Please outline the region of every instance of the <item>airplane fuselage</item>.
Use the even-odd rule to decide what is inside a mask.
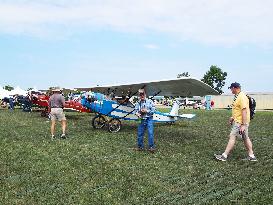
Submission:
[[[115,118],[125,120],[129,120],[136,121],[140,119],[135,115],[134,110],[135,112],[135,107],[131,105],[120,104],[115,101],[105,99],[101,101],[95,101],[91,102],[89,101],[85,98],[83,98],[81,102],[83,106],[89,109],[93,112],[113,118]],[[174,122],[181,118],[183,118],[183,116],[176,115],[175,115],[168,113],[164,113],[157,111],[153,114],[153,118],[154,122]],[[177,112],[178,113],[179,106],[175,105],[173,106],[176,106]],[[184,116],[186,118],[191,118],[188,116]]]

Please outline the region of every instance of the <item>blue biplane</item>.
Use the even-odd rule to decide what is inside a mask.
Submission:
[[[140,119],[134,114],[135,106],[129,101],[132,97],[137,95],[139,89],[145,89],[147,95],[151,99],[158,95],[171,97],[178,96],[195,96],[216,95],[219,93],[201,81],[191,78],[179,78],[181,79],[159,81],[142,83],[112,86],[102,86],[86,88],[77,88],[77,90],[86,91],[86,94],[82,98],[81,102],[84,107],[89,108],[91,112],[95,112],[96,116],[92,120],[92,126],[96,129],[100,129],[107,125],[110,132],[118,132],[121,128],[121,120],[131,120],[136,121]],[[180,103],[175,100],[169,113],[164,113],[156,111],[153,116],[153,120],[156,122],[173,123],[178,120],[183,119],[191,119],[195,117],[195,114],[184,114],[180,115],[178,114]]]

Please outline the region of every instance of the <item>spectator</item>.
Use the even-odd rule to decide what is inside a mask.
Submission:
[[[64,97],[61,93],[61,89],[60,88],[56,88],[52,90],[53,94],[51,96],[49,100],[49,104],[51,123],[51,131],[52,139],[55,139],[55,130],[56,120],[61,121],[62,125],[62,133],[61,138],[64,139],[66,138],[66,119],[63,109],[65,105],[65,101]]]
[[[12,112],[14,109],[14,100],[13,96],[10,96],[9,99],[9,107]]]
[[[143,144],[145,130],[148,129],[148,139],[149,149],[147,149],[151,152],[155,152],[154,137],[154,130],[153,119],[153,115],[155,111],[155,107],[153,101],[149,99],[146,98],[145,90],[140,88],[139,93],[140,101],[136,104],[135,109],[135,113],[139,118],[141,122],[140,123],[138,129],[138,136],[137,141],[138,147],[137,145],[137,150],[140,151],[144,150],[144,142]]]
[[[248,135],[248,131],[250,120],[250,116],[249,101],[246,95],[242,92],[241,91],[241,87],[239,83],[236,82],[231,84],[230,88],[232,93],[235,95],[234,98],[232,106],[232,116],[229,121],[229,122],[232,126],[231,132],[230,134],[228,143],[225,150],[223,154],[219,155],[215,155],[215,159],[222,161],[226,161],[228,156],[233,149],[236,141],[236,137],[241,137],[248,152],[248,156],[245,160],[253,161],[257,161],[253,151],[252,143]]]

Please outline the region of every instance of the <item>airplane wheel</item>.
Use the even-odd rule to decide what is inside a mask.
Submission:
[[[115,133],[120,131],[121,127],[121,121],[118,119],[112,118],[114,119],[111,119],[108,123],[108,131],[112,133]]]
[[[104,127],[106,123],[106,121],[105,117],[101,116],[102,115],[99,115],[95,116],[92,120],[92,124],[93,128],[98,129],[100,129]]]

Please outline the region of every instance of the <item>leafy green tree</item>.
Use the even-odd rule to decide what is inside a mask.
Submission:
[[[11,85],[7,85],[2,88],[9,91],[14,90],[14,87],[10,86]]]
[[[178,73],[177,78],[187,77],[190,77],[190,74],[188,72],[184,72],[179,74]]]
[[[223,93],[222,89],[225,84],[225,81],[227,76],[227,72],[223,72],[222,69],[214,65],[213,64],[210,68],[210,70],[204,75],[203,79],[201,79],[203,82],[209,85],[221,94]]]

